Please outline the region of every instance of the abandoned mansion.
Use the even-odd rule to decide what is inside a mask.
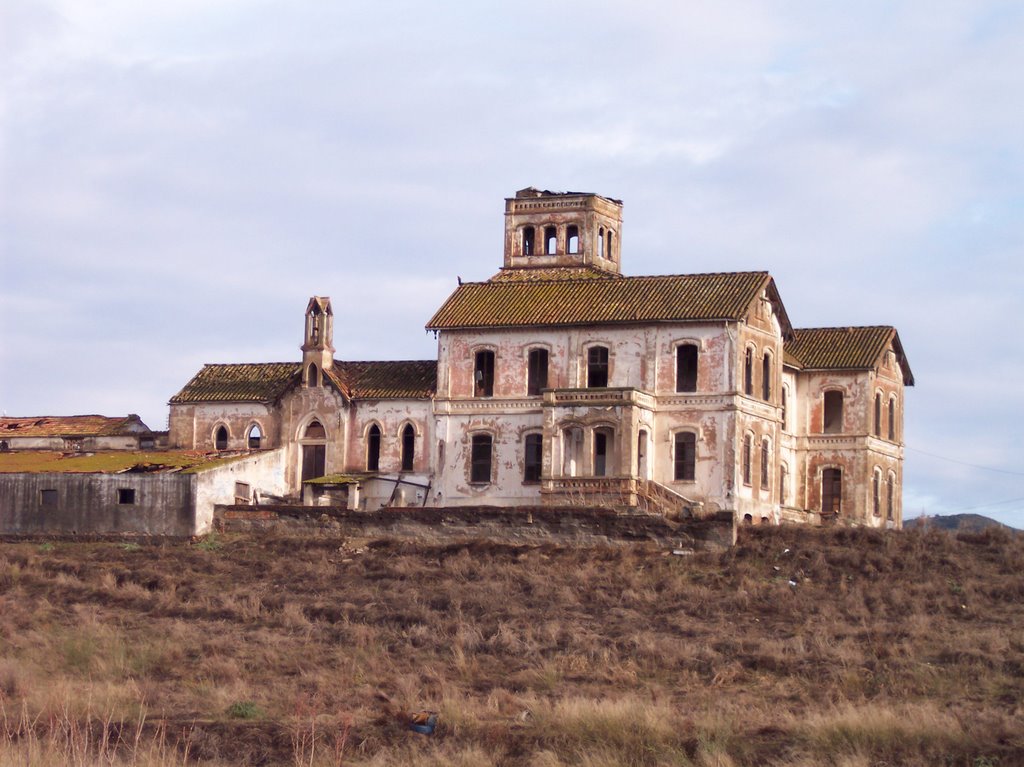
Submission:
[[[847,520],[877,526],[901,526],[903,389],[914,381],[896,329],[886,326],[795,329],[768,272],[627,276],[622,275],[622,202],[594,194],[555,193],[528,188],[505,201],[504,265],[485,282],[461,282],[425,326],[438,337],[437,360],[349,362],[335,359],[331,300],[314,296],[306,307],[301,362],[205,365],[170,401],[169,448],[274,452],[281,456],[263,494],[362,510],[385,506],[550,506],[598,503],[633,508],[665,505],[706,512],[728,511],[748,522]]]

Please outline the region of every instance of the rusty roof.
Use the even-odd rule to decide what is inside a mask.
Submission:
[[[276,400],[291,384],[298,375],[301,368],[300,362],[281,363],[207,364],[170,400],[170,404],[183,404],[193,402],[271,402]]]
[[[335,361],[332,369],[328,372],[349,399],[429,399],[436,392],[437,364],[435,360],[419,361]]]
[[[571,279],[492,281],[481,283],[462,283],[427,323],[428,330],[621,323],[664,321],[739,320],[745,317],[753,301],[765,290],[775,304],[786,335],[791,328],[772,279],[768,272],[733,272],[725,273],[625,277],[601,279]]]
[[[131,435],[151,431],[136,415],[132,414],[127,416],[113,417],[96,415],[13,417],[0,417],[0,439],[7,437],[83,437]]]
[[[835,327],[794,329],[792,341],[785,343],[786,363],[807,370],[873,369],[877,366],[883,353],[891,344],[902,369],[905,385],[913,385],[914,381],[897,332],[893,326],[861,326],[857,327]]]
[[[0,474],[11,473],[96,473],[109,474],[132,473],[193,473],[247,457],[245,452],[233,453],[198,451],[136,451],[114,450],[78,453],[37,450],[19,450],[0,453]]]

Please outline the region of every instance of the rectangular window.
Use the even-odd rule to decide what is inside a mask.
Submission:
[[[822,513],[831,514],[838,514],[841,510],[842,484],[842,469],[832,468],[830,469],[825,469],[822,474]]]
[[[609,362],[609,351],[607,347],[599,346],[595,346],[588,349],[587,384],[587,388],[603,388],[608,386]]]
[[[680,432],[675,435],[674,478],[678,481],[691,481],[695,480],[696,434],[688,432]]]
[[[495,355],[493,351],[487,350],[483,350],[476,353],[475,359],[474,382],[474,394],[478,397],[493,397],[494,369]]]
[[[528,361],[528,375],[527,392],[528,396],[537,396],[541,394],[543,389],[547,388],[548,384],[548,351],[545,349],[534,349],[529,352]]]
[[[56,489],[42,489],[40,492],[40,505],[45,506],[56,506],[58,503],[58,493]]]
[[[525,439],[524,468],[524,482],[539,482],[541,478],[542,463],[543,459],[542,435],[538,434],[528,434]]]
[[[606,476],[608,465],[608,434],[603,431],[596,431],[594,434],[594,477]]]
[[[676,392],[696,392],[697,388],[698,360],[698,347],[691,344],[677,346],[676,375]]]
[[[823,404],[823,433],[830,434],[842,433],[843,429],[843,393],[838,391],[828,391],[824,393]]]
[[[239,504],[248,504],[251,500],[251,488],[248,483],[240,482],[236,482],[234,492],[235,502]]]
[[[134,488],[119,488],[117,491],[117,501],[119,505],[134,505],[136,501],[136,493]]]
[[[483,484],[491,482],[492,454],[492,439],[490,435],[484,434],[477,434],[472,437],[470,482]]]

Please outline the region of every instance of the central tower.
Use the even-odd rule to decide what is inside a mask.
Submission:
[[[517,192],[514,198],[506,198],[504,264],[505,269],[568,267],[586,267],[610,274],[620,274],[620,246],[622,223],[622,201],[590,193],[558,192],[543,191],[530,187]]]

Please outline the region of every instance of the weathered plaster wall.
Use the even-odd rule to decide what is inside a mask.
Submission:
[[[230,504],[235,502],[236,483],[244,483],[248,485],[254,499],[267,495],[284,496],[289,492],[285,479],[285,468],[286,450],[280,449],[255,452],[243,458],[199,472],[195,475],[195,505],[194,526],[190,534],[204,534],[211,529],[214,507],[218,504]]]
[[[282,442],[280,423],[280,414],[274,407],[259,403],[203,403],[199,404],[174,404],[170,405],[169,428],[169,443],[172,448],[183,449],[215,450],[215,433],[221,425],[228,429],[228,450],[244,450],[248,448],[247,439],[252,425],[257,424],[262,432],[261,447],[278,447]]]

